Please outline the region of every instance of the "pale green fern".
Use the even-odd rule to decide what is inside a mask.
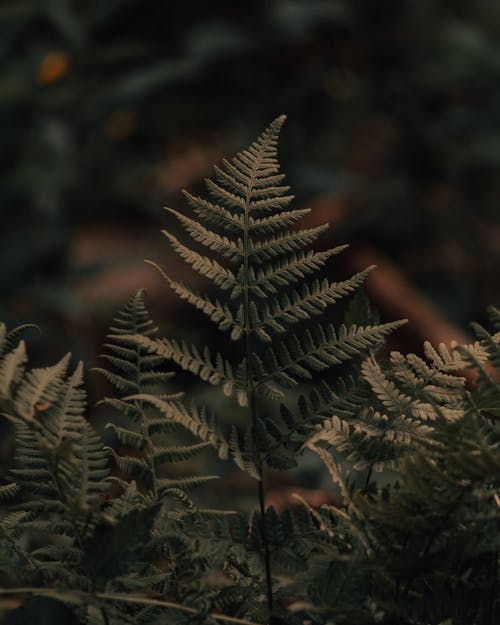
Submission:
[[[307,211],[288,209],[291,198],[278,170],[276,143],[284,117],[276,119],[251,147],[216,169],[214,181],[207,181],[209,200],[186,194],[197,219],[172,211],[192,244],[165,232],[174,249],[220,292],[201,293],[161,272],[178,295],[206,315],[242,349],[234,361],[183,341],[159,338],[139,291],[115,318],[105,350],[106,368],[101,368],[115,394],[103,403],[112,412],[117,449],[107,449],[87,421],[82,364],[71,369],[69,355],[52,367],[31,369],[19,329],[9,333],[0,323],[0,414],[16,427],[16,451],[7,476],[0,485],[0,594],[37,595],[15,615],[31,622],[39,598],[87,625],[221,623],[237,625],[351,625],[495,625],[499,615],[500,433],[499,418],[500,313],[490,310],[494,334],[475,324],[476,341],[469,346],[424,346],[425,358],[393,352],[385,361],[375,355],[386,334],[402,322],[380,325],[357,291],[339,326],[313,324],[313,318],[360,287],[369,269],[339,283],[318,277],[329,259],[344,248],[319,251],[309,249],[325,228],[293,229]],[[258,508],[250,516],[196,507],[189,490],[214,476],[176,473],[178,462],[195,460],[209,447],[257,479]],[[306,449],[317,453],[339,491],[337,503],[314,508],[299,498],[297,507],[278,511],[265,505],[264,468],[291,468]],[[212,412],[171,391],[166,359],[233,396],[248,412],[248,421],[243,433],[233,426],[225,432]],[[109,458],[121,474],[110,476]]]
[[[121,445],[136,449],[135,455],[122,455],[110,449],[119,470],[144,483],[152,498],[157,501],[168,495],[185,500],[185,491],[217,477],[205,475],[201,476],[167,477],[161,471],[166,464],[189,460],[210,446],[214,446],[224,458],[228,454],[221,435],[216,432],[216,423],[211,424],[196,411],[190,411],[182,404],[182,393],[167,392],[166,384],[174,374],[160,369],[164,359],[148,353],[146,349],[127,338],[132,334],[140,333],[151,340],[155,337],[157,330],[144,304],[144,293],[140,290],[117,315],[110,329],[109,342],[105,345],[106,353],[101,357],[109,363],[109,368],[95,368],[109,380],[115,392],[116,397],[108,397],[102,401],[123,415],[126,423],[119,425],[112,420],[107,427],[112,429]],[[205,439],[201,443],[197,440],[189,444],[178,444],[164,445],[164,438],[180,429],[186,430],[195,437]],[[158,411],[142,401],[139,396],[154,394],[162,404],[163,412]]]
[[[177,254],[222,292],[222,300],[173,279],[160,267],[153,263],[178,295],[206,315],[220,330],[241,343],[241,360],[232,363],[220,353],[213,354],[207,346],[202,349],[185,341],[154,338],[136,333],[131,339],[154,355],[162,356],[212,384],[221,386],[226,396],[235,396],[240,405],[248,407],[249,421],[243,442],[233,428],[229,442],[230,454],[237,465],[258,479],[261,541],[266,567],[268,606],[273,607],[269,543],[265,521],[263,470],[264,463],[285,470],[296,463],[295,452],[300,446],[293,434],[302,424],[284,408],[279,416],[262,410],[257,403],[259,398],[278,400],[285,398],[287,389],[312,380],[327,369],[370,353],[379,347],[387,334],[400,326],[402,322],[371,325],[316,325],[301,330],[300,324],[324,312],[326,308],[360,287],[371,267],[340,283],[316,277],[329,259],[343,250],[343,246],[319,252],[311,251],[311,246],[326,229],[327,225],[298,230],[293,227],[310,210],[288,208],[293,197],[284,185],[277,158],[277,141],[285,116],[275,120],[249,148],[215,168],[215,179],[206,181],[210,200],[186,193],[186,197],[197,218],[193,219],[175,210],[169,208],[192,244],[185,243],[168,231],[164,234]],[[134,398],[157,406],[167,412],[154,395],[142,393]],[[205,248],[205,255],[194,248]]]
[[[210,201],[187,193],[188,201],[198,218],[198,222],[169,208],[191,239],[219,257],[205,256],[183,243],[169,231],[163,231],[174,250],[197,271],[230,296],[223,302],[173,279],[158,267],[175,292],[206,315],[234,340],[242,343],[242,359],[234,364],[218,353],[213,355],[207,347],[201,349],[184,341],[136,336],[135,341],[153,354],[160,355],[212,384],[220,385],[226,395],[235,395],[240,404],[250,406],[252,440],[258,427],[272,438],[271,426],[254,406],[258,396],[279,400],[285,397],[285,389],[311,379],[325,369],[376,349],[387,334],[399,326],[402,322],[363,326],[316,325],[311,329],[300,330],[299,323],[323,312],[327,307],[357,289],[365,279],[368,269],[345,281],[332,282],[314,277],[331,257],[343,250],[345,246],[314,253],[309,247],[326,229],[327,225],[301,230],[289,229],[310,210],[287,210],[293,197],[282,183],[284,176],[279,173],[276,144],[285,116],[275,120],[249,148],[215,169],[215,180],[206,180]],[[260,472],[265,445],[253,459]],[[280,424],[275,424],[274,436],[279,436]]]
[[[16,562],[19,557],[26,563],[32,580],[43,581],[59,580],[87,590],[91,585],[83,566],[84,544],[101,518],[105,492],[109,490],[107,457],[101,441],[84,416],[86,405],[81,362],[73,372],[68,373],[69,354],[53,367],[38,369],[28,369],[24,341],[14,345],[13,341],[18,333],[7,334],[2,326],[2,352],[0,356],[0,373],[3,414],[16,426],[16,448],[15,463],[10,472],[11,483],[1,487],[1,498],[16,505],[16,512],[2,520],[2,533],[15,554],[14,560],[7,559],[0,565],[10,575],[17,576]],[[46,543],[34,549],[26,549],[20,537],[44,535]]]

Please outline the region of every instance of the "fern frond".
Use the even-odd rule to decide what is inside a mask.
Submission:
[[[220,331],[231,331],[231,335],[233,339],[237,339],[242,334],[243,330],[242,326],[237,322],[231,310],[227,304],[221,304],[218,300],[212,301],[208,296],[200,294],[186,284],[170,279],[160,266],[150,261],[145,261],[149,264],[156,268],[162,276],[181,299],[186,301],[208,316],[210,320],[217,324]]]
[[[10,484],[0,485],[0,504],[4,504],[13,499],[19,494],[20,490],[20,486],[16,483],[8,483]]]
[[[77,568],[82,556],[82,542],[95,526],[100,516],[104,493],[110,488],[107,479],[109,472],[106,453],[98,436],[85,419],[86,397],[82,388],[84,368],[80,362],[71,373],[67,374],[69,354],[53,367],[24,371],[19,379],[14,379],[6,386],[11,406],[8,416],[16,428],[16,448],[14,464],[9,473],[16,482],[0,488],[0,500],[15,501],[16,513],[1,519],[0,524],[14,542],[8,543],[38,580],[86,585],[89,581],[81,571],[72,571],[73,565]],[[22,535],[39,535],[47,537],[49,542],[43,546],[26,550],[15,542]],[[25,361],[24,347],[19,353]]]
[[[291,254],[271,264],[256,267],[255,270],[251,267],[249,272],[250,276],[249,285],[258,297],[266,297],[270,294],[276,294],[279,288],[287,286],[302,279],[307,275],[313,273],[322,268],[330,257],[339,253],[346,249],[349,246],[345,245],[321,252],[303,251]]]
[[[322,371],[333,365],[337,365],[358,355],[377,348],[388,334],[405,323],[405,321],[397,321],[375,326],[358,327],[353,325],[349,329],[342,325],[337,333],[331,324],[324,329],[320,326],[315,327],[312,331],[306,331],[301,339],[294,336],[290,337],[288,344],[282,343],[275,350],[271,349],[266,352],[265,362],[270,364],[266,367],[269,372],[257,382],[261,384],[274,378],[286,385],[295,384],[301,379],[311,379],[313,371]]]
[[[112,429],[116,435],[121,444],[133,447],[141,451],[147,446],[147,442],[141,434],[133,431],[127,428],[121,427],[112,422],[106,424],[106,429]],[[130,406],[130,404],[126,402],[122,402],[125,406]]]
[[[103,375],[114,388],[123,393],[130,394],[138,390],[138,384],[134,379],[130,379],[128,376],[124,376],[117,373],[101,367],[94,367],[92,370]],[[108,357],[106,357],[107,360],[116,366],[115,362]],[[112,338],[113,334],[109,336]]]
[[[273,122],[250,147],[215,169],[215,181],[206,180],[207,188],[214,202],[186,194],[186,198],[204,225],[169,208],[192,239],[240,268],[228,270],[216,260],[192,250],[167,231],[163,231],[175,251],[195,269],[223,290],[230,290],[234,308],[169,277],[155,264],[177,294],[204,314],[222,330],[230,332],[232,340],[242,340],[252,333],[256,341],[272,344],[269,350],[253,348],[234,373],[231,364],[219,354],[212,356],[208,350],[201,351],[185,342],[168,339],[152,341],[137,336],[133,339],[152,354],[171,360],[182,368],[215,385],[221,385],[226,396],[235,395],[241,405],[247,405],[249,376],[253,377],[261,394],[271,398],[283,397],[281,386],[292,386],[302,379],[310,379],[313,371],[319,371],[375,349],[388,333],[400,325],[368,326],[364,329],[340,327],[338,335],[331,325],[324,331],[320,328],[299,338],[291,333],[292,324],[309,319],[360,286],[371,267],[344,281],[333,283],[317,280],[305,285],[304,278],[322,268],[329,258],[343,250],[345,246],[319,252],[306,249],[328,228],[327,224],[301,230],[288,229],[308,213],[307,209],[284,210],[292,198],[288,187],[283,185],[277,158],[277,140],[285,117],[280,117]],[[272,333],[290,334],[276,345]],[[298,289],[285,291],[294,282],[302,283]],[[215,231],[213,227],[234,235],[234,239]]]
[[[487,330],[477,323],[472,323],[471,326],[479,340],[483,349],[487,355],[487,359],[493,367],[497,368],[500,367],[500,331],[498,331],[494,334],[490,334]],[[479,364],[484,364],[482,358],[483,354],[478,355],[478,350],[471,349],[471,346],[466,346],[465,349]],[[488,310],[493,325],[498,322],[499,311],[491,306]]]
[[[219,253],[231,261],[238,261],[241,257],[243,253],[243,244],[240,238],[235,242],[208,229],[202,226],[197,222],[170,208],[166,209],[175,216],[180,222],[184,228],[194,240],[211,250]]]
[[[244,220],[241,215],[236,215],[221,206],[208,201],[200,197],[191,195],[185,189],[182,194],[187,198],[188,203],[193,209],[195,213],[202,221],[208,225],[212,225],[233,233],[239,233],[243,231],[244,227]]]
[[[229,445],[230,455],[233,461],[240,470],[257,479],[262,478],[258,470],[255,466],[253,458],[253,438],[248,431],[245,437],[243,448],[240,444],[237,430],[233,425],[229,440]]]
[[[193,403],[189,409],[182,404],[162,399],[154,395],[144,394],[127,397],[128,400],[145,402],[153,406],[159,410],[163,416],[165,420],[182,425],[182,426],[196,437],[215,448],[221,459],[228,458],[228,445],[225,441],[220,431],[215,414],[211,414],[204,410],[199,410]]]
[[[311,212],[311,209],[294,209],[296,210],[286,211],[263,218],[254,218],[250,215],[248,226],[250,233],[263,234],[270,234],[288,227],[292,225]]]
[[[457,345],[456,341],[451,343],[451,352],[445,344],[441,343],[436,350],[427,340],[424,344],[424,352],[426,356],[432,363],[433,367],[437,370],[445,372],[454,371],[459,371],[465,369],[467,365],[466,361],[461,357],[460,353],[455,349]],[[473,344],[466,347],[471,355],[473,354],[475,359],[478,363],[484,363],[488,358],[487,352],[478,340]]]
[[[13,536],[17,537],[22,530],[22,524],[31,519],[31,515],[25,511],[15,511],[5,515],[0,518],[0,531],[5,534],[10,534]]]
[[[194,476],[171,479],[163,478],[158,480],[158,492],[160,496],[171,489],[180,489],[183,491],[188,491],[198,487],[208,482],[215,480],[220,479],[220,476],[214,475],[202,475],[200,476]]]
[[[140,452],[139,456],[128,455],[109,449],[119,470],[146,483],[150,500],[156,502],[162,493],[157,472],[161,465],[186,460],[200,453],[209,445],[215,445],[222,456],[225,452],[218,433],[214,417],[207,417],[195,409],[189,412],[182,403],[183,393],[164,393],[164,384],[172,375],[157,367],[165,362],[164,354],[151,354],[150,345],[155,344],[157,331],[143,302],[144,292],[138,292],[118,314],[113,323],[114,328],[120,327],[120,333],[107,335],[111,341],[108,350],[116,345],[120,348],[126,346],[119,356],[104,354],[105,360],[124,374],[120,375],[113,371],[101,370],[121,395],[117,398],[106,398],[103,403],[116,409],[135,424],[118,425],[111,423],[106,426],[114,430],[120,444],[132,446]],[[205,436],[200,443],[179,445],[175,440],[169,445],[158,442],[157,434],[173,433],[183,427],[196,437]],[[146,331],[140,335],[131,334],[142,327]],[[188,501],[179,482],[177,490]],[[135,340],[139,335],[146,345]]]
[[[63,383],[63,379],[69,363],[70,358],[70,354],[66,354],[55,366],[44,368],[34,369],[25,375],[17,391],[16,404],[16,409],[20,417],[28,421],[32,421],[37,411],[37,406],[51,406],[57,397]]]
[[[370,385],[374,392],[388,411],[397,415],[405,415],[413,417],[416,412],[422,414],[423,410],[420,404],[414,405],[414,399],[398,390],[395,384],[386,378],[381,368],[372,357],[363,362],[361,368],[364,378]]]
[[[157,329],[146,308],[144,301],[145,291],[141,288],[129,300],[124,308],[118,312],[111,326],[111,331],[115,334],[130,334],[131,327],[137,332],[149,336],[156,334]]]
[[[253,329],[267,326],[278,332],[284,332],[288,330],[289,324],[307,319],[312,315],[321,314],[327,306],[333,304],[343,297],[351,293],[363,283],[372,268],[370,267],[345,281],[330,283],[326,279],[321,282],[315,280],[311,285],[303,284],[300,292],[292,290],[279,298],[274,299],[270,305],[263,304],[261,313],[257,315],[257,324]]]
[[[371,268],[334,284],[313,275],[346,246],[315,253],[309,248],[327,228],[326,224],[304,229],[293,229],[309,210],[295,210],[288,207],[293,198],[279,171],[277,143],[284,116],[273,121],[250,147],[216,168],[214,180],[206,180],[209,199],[184,194],[199,221],[170,209],[195,247],[202,244],[207,250],[207,256],[200,254],[168,231],[162,231],[176,253],[216,287],[229,293],[224,299],[194,289],[169,277],[156,265],[177,295],[203,313],[220,329],[244,345],[244,358],[235,366],[221,354],[178,340],[142,336],[136,331],[126,339],[153,357],[163,357],[211,384],[222,387],[225,396],[235,396],[239,404],[249,408],[249,424],[240,443],[237,429],[232,429],[227,442],[213,419],[208,426],[193,407],[188,410],[180,402],[170,401],[153,393],[136,392],[123,399],[135,405],[141,403],[160,413],[169,422],[179,424],[198,438],[213,445],[221,457],[231,458],[237,466],[257,479],[262,490],[263,464],[282,470],[296,465],[295,456],[308,433],[304,413],[310,412],[309,405],[296,419],[284,414],[276,418],[259,414],[260,398],[279,399],[285,397],[284,389],[299,384],[332,366],[366,357],[379,348],[388,334],[404,322],[376,325],[377,321],[365,320],[358,325],[320,326],[294,334],[294,325],[310,319],[358,288]],[[322,409],[338,404],[346,414],[352,413],[353,424],[349,426],[350,459],[356,453],[356,466],[377,466],[393,461],[398,449],[406,445],[417,427],[406,414],[392,417],[392,429],[383,434],[384,413],[375,410],[362,419],[359,395],[344,399],[332,392],[322,402]],[[281,519],[272,521],[266,530],[265,512],[261,509],[260,529],[254,533],[261,536],[266,559],[270,558],[266,532],[276,544],[276,556],[286,568],[296,569],[300,564],[281,543]],[[177,491],[178,484],[171,481],[162,484],[161,493]],[[272,596],[272,579],[266,566],[266,594]],[[154,428],[161,427],[158,417],[154,417]],[[164,456],[172,459],[170,445]],[[422,413],[425,406],[423,401],[419,408]],[[150,427],[145,418],[145,432]],[[303,543],[299,547],[308,553]]]
[[[108,448],[119,470],[127,474],[135,477],[142,478],[151,472],[150,466],[145,458],[121,455],[117,453],[111,448]]]
[[[25,345],[22,340],[12,351],[3,356],[0,362],[0,397],[6,398],[11,395],[11,385],[18,383],[24,370],[24,365],[26,364],[27,360]]]
[[[472,368],[476,370],[477,374],[476,384],[477,388],[473,392],[471,400],[479,414],[487,414],[499,419],[500,415],[499,403],[500,399],[500,330],[492,334],[478,324],[472,324],[472,328],[479,340],[479,348],[476,347],[476,343],[472,346],[456,346],[455,350],[460,358],[466,363],[467,368]],[[489,313],[494,326],[498,325],[499,311],[494,308],[489,308]]]
[[[312,243],[324,232],[329,228],[328,223],[314,228],[313,228],[279,234],[250,245],[249,250],[250,256],[255,258],[259,263],[271,260],[284,254],[291,253],[306,248]]]
[[[253,190],[253,197],[258,199],[254,199],[249,202],[247,208],[249,212],[257,213],[260,214],[261,212],[268,213],[275,210],[282,210],[288,206],[295,197],[294,195],[282,195],[281,190],[287,187],[268,187],[270,188],[256,189]],[[263,196],[269,196],[262,199],[258,198]]]
[[[202,442],[191,445],[175,446],[157,446],[154,451],[153,456],[154,462],[158,465],[168,462],[178,462],[187,460],[196,455],[201,451],[206,449],[207,447],[211,446],[211,442]]]
[[[84,508],[94,509],[98,508],[101,494],[109,488],[106,479],[109,473],[106,456],[99,437],[83,417],[86,408],[85,393],[81,388],[83,367],[80,362],[72,374],[66,379],[59,382],[57,392],[39,422],[35,436],[39,438],[40,455],[38,459],[27,449],[21,447],[19,457],[25,464],[26,470],[41,469],[45,465],[53,490],[69,510],[75,505],[83,506],[77,514],[84,514]],[[38,486],[32,483],[33,479],[26,480],[30,473],[25,473],[22,485],[27,488],[31,484],[38,490]],[[16,473],[19,477],[22,470],[17,469]],[[27,440],[33,440],[32,435]],[[23,391],[22,384],[19,392]]]
[[[31,324],[23,324],[12,329],[13,330],[7,331],[6,325],[2,322],[0,322],[0,356],[2,356],[6,353],[12,351],[16,347],[19,342],[19,338],[26,330],[33,329],[40,331],[37,325]]]
[[[158,339],[154,340],[140,336],[129,337],[151,353],[159,355],[178,364],[181,368],[197,375],[203,380],[215,385],[222,385],[225,394],[229,396],[233,393],[237,385],[234,378],[231,364],[218,353],[214,358],[206,347],[201,354],[196,346],[189,344],[184,341],[180,343],[175,340],[167,339]]]
[[[234,293],[238,293],[240,286],[233,273],[228,269],[226,269],[216,261],[201,255],[185,246],[180,243],[177,238],[164,230],[163,233],[169,241],[173,248],[179,255],[184,260],[191,265],[193,269],[202,275],[213,281],[214,284],[225,290],[232,288]]]

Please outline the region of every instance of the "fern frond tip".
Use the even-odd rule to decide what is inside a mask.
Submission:
[[[162,267],[157,263],[148,259],[144,259],[144,263],[149,265],[156,269],[165,280],[170,283],[171,281],[169,277],[167,275]]]

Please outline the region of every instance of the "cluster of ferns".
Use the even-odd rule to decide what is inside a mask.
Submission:
[[[10,331],[0,324],[0,413],[15,430],[15,454],[0,487],[0,605],[7,623],[40,623],[41,614],[50,614],[50,622],[95,625],[215,625],[493,625],[500,621],[500,385],[495,371],[500,365],[500,312],[490,308],[491,330],[473,324],[476,340],[468,346],[424,346],[424,357],[396,352],[380,356],[386,338],[404,322],[381,323],[363,302],[362,284],[372,267],[340,282],[325,278],[330,261],[346,246],[323,250],[312,248],[327,226],[301,229],[295,226],[309,211],[289,208],[292,198],[279,170],[276,145],[285,117],[279,117],[247,149],[216,167],[213,179],[206,181],[207,198],[185,193],[191,216],[169,209],[178,223],[174,233],[163,231],[174,252],[210,285],[205,293],[172,278],[154,262],[172,290],[231,338],[231,357],[180,339],[162,338],[147,309],[143,290],[132,297],[112,322],[99,371],[109,382],[110,395],[102,400],[115,444],[109,448],[89,423],[82,364],[74,365],[69,354],[51,368],[30,368],[21,326]],[[265,501],[274,472],[292,469],[307,455],[323,467],[336,503],[313,507],[299,496],[279,511]],[[220,476],[203,472],[203,467],[225,466],[248,475],[256,488],[253,514],[210,504],[211,482]],[[176,389],[175,370],[184,370],[217,388],[246,418],[234,425]]]

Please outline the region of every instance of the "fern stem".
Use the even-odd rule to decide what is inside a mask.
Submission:
[[[251,402],[252,420],[254,428],[254,462],[260,477],[258,481],[258,491],[260,514],[260,522],[261,538],[264,550],[265,571],[266,575],[267,597],[268,611],[272,612],[274,603],[273,596],[270,556],[270,550],[265,519],[265,494],[263,476],[263,464],[257,442],[256,426],[257,418],[255,407],[255,391],[253,387],[250,402]]]
[[[38,573],[41,580],[42,578],[42,572],[39,566],[33,558],[19,545],[18,545],[17,541],[12,539],[8,532],[7,532],[0,526],[0,533],[2,536],[2,538],[8,542],[10,546],[19,558],[25,561],[27,564],[29,566]]]
[[[271,570],[270,557],[270,550],[265,520],[265,492],[263,474],[263,463],[258,443],[257,430],[257,416],[255,390],[250,359],[252,352],[252,346],[251,333],[249,329],[249,323],[247,318],[246,325],[246,343],[248,386],[248,395],[249,408],[252,420],[253,435],[253,460],[259,474],[258,485],[258,492],[260,515],[260,525],[261,539],[264,550],[264,556],[266,577],[267,595],[267,601],[269,613],[273,611],[273,594]]]
[[[258,483],[258,494],[260,513],[260,525],[261,539],[264,550],[268,610],[270,616],[273,609],[273,594],[270,557],[270,551],[265,520],[265,492],[263,476],[263,465],[258,438],[258,429],[256,403],[256,390],[253,373],[252,361],[253,349],[252,330],[250,320],[250,300],[249,243],[250,222],[249,207],[250,200],[253,190],[254,180],[256,173],[256,168],[254,167],[248,187],[245,199],[244,218],[243,253],[243,301],[246,369],[247,375],[247,387],[249,410],[251,414],[253,433],[253,460],[259,476]]]

